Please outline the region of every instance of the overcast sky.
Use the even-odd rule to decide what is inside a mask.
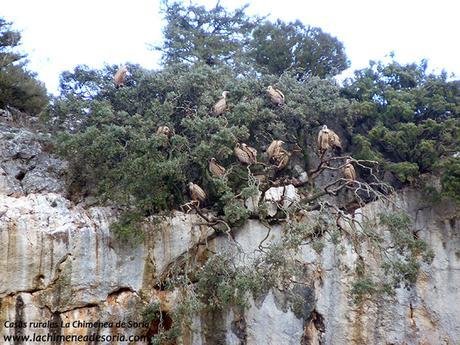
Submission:
[[[161,29],[163,24],[159,10],[159,0],[0,0],[0,15],[13,23],[22,33],[23,51],[28,53],[30,62],[29,68],[37,72],[40,79],[44,81],[50,92],[57,93],[59,73],[82,63],[94,67],[101,67],[104,63],[115,64],[126,62],[138,63],[147,68],[158,67],[159,53],[148,49],[150,45],[160,44],[162,39]],[[347,55],[351,61],[351,69],[344,74],[350,75],[352,70],[366,67],[369,60],[382,60],[393,50],[396,55],[396,59],[401,62],[412,62],[427,58],[429,69],[438,72],[444,69],[460,78],[460,46],[459,42],[460,0],[419,1],[389,0],[382,1],[366,0],[314,0],[285,0],[281,1],[265,0],[222,0],[221,4],[231,9],[249,2],[249,14],[268,15],[273,20],[279,18],[285,21],[300,19],[303,23],[321,27],[325,31],[337,37],[344,43]],[[197,0],[196,2],[210,7],[215,4],[216,0]]]

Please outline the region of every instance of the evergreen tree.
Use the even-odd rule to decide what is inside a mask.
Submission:
[[[254,28],[258,20],[247,16],[245,12],[247,5],[232,11],[227,10],[218,3],[209,11],[203,6],[199,6],[192,3],[187,6],[180,2],[173,2],[163,1],[164,15],[167,23],[164,29],[164,41],[163,46],[159,48],[163,53],[163,59],[166,64],[185,62],[191,63],[198,62],[203,62],[209,65],[213,65],[225,63],[233,63],[241,58],[241,54],[248,43],[250,38],[250,33]]]
[[[19,32],[12,29],[12,24],[0,17],[0,108],[11,106],[26,112],[34,114],[38,113],[47,105],[48,101],[44,85],[35,78],[35,74],[26,69],[26,63],[23,59],[25,56],[17,52],[16,48],[19,46],[21,37]]]
[[[253,33],[253,38],[250,44],[249,54],[253,59],[259,70],[279,75],[288,70],[295,71],[300,78],[307,76],[315,76],[324,77],[337,75],[349,66],[343,45],[338,39],[324,32],[319,28],[304,25],[299,21],[291,23],[285,23],[279,20],[274,23],[268,21],[256,27]]]

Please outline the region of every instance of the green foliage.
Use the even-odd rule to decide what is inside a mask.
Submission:
[[[163,60],[166,64],[189,63],[204,63],[210,66],[226,64],[231,65],[238,70],[247,72],[255,69],[262,72],[279,76],[288,70],[301,79],[310,76],[316,76],[323,77],[336,75],[348,67],[348,62],[345,54],[343,45],[337,38],[325,33],[319,28],[306,26],[298,21],[291,23],[285,23],[279,20],[275,24],[246,14],[248,4],[233,11],[228,11],[217,2],[216,6],[209,10],[204,7],[192,3],[185,5],[181,2],[173,2],[163,1],[163,12],[167,23],[163,31],[164,35],[164,42],[162,46],[157,48],[163,52]]]
[[[390,232],[392,239],[392,246],[400,259],[385,262],[382,266],[386,275],[392,277],[394,285],[399,286],[402,282],[407,287],[415,284],[418,274],[420,266],[420,259],[427,263],[431,263],[434,256],[432,251],[428,246],[426,242],[419,238],[411,227],[412,223],[409,217],[404,213],[383,213],[379,215],[381,224]]]
[[[209,11],[203,6],[199,6],[192,3],[187,6],[180,2],[173,2],[163,1],[164,15],[167,23],[163,31],[164,35],[164,42],[161,48],[164,61],[168,64],[188,62],[203,62],[209,65],[213,65],[238,60],[240,54],[248,40],[248,35],[255,26],[256,20],[247,16],[245,12],[247,5],[230,12],[218,3]]]
[[[0,18],[0,109],[10,106],[32,114],[37,114],[47,105],[48,101],[45,88],[43,84],[35,79],[35,74],[26,69],[26,62],[21,61],[25,56],[18,53],[15,49],[19,46],[21,37],[19,32],[15,31],[11,28],[12,24],[7,22],[2,18]]]
[[[150,323],[150,322],[159,320],[161,317],[160,303],[153,303],[148,305],[142,310],[141,316],[142,314],[143,321]]]
[[[428,74],[426,70],[426,61],[416,64],[402,65],[394,61],[387,64],[371,62],[370,67],[355,72],[355,77],[347,81],[342,93],[352,100],[349,128],[353,136],[354,151],[357,157],[383,160],[387,169],[392,170],[402,182],[413,182],[420,173],[433,172],[460,143],[460,89],[458,81],[448,81],[445,72],[440,75]]]
[[[245,307],[247,303],[248,294],[252,292],[256,292],[260,291],[263,285],[263,280],[256,272],[245,266],[239,267],[236,266],[234,260],[231,256],[223,254],[217,254],[208,260],[198,275],[198,281],[196,284],[196,292],[198,297],[204,304],[206,308],[222,310],[225,306],[234,305]]]
[[[136,212],[126,212],[120,216],[116,222],[111,224],[110,230],[114,235],[116,239],[120,241],[120,243],[129,243],[133,245],[140,243],[143,239],[143,232],[139,230],[141,228],[144,217],[140,214]]]
[[[451,198],[460,204],[460,158],[456,158],[450,158],[442,163],[443,172],[441,177],[442,193],[447,196]]]
[[[306,76],[316,76],[323,77],[336,75],[346,69],[349,65],[345,54],[343,44],[335,38],[330,35],[323,32],[320,28],[307,26],[298,21],[291,23],[285,23],[279,20],[274,23],[268,21],[257,26],[253,32],[253,39],[250,43],[250,50],[249,55],[254,59],[255,63],[259,70],[276,75],[280,75],[289,70],[295,71],[300,79]]]
[[[54,128],[68,128],[59,138],[60,153],[70,162],[70,180],[73,190],[87,190],[123,206],[133,206],[141,213],[147,215],[177,207],[187,200],[187,182],[192,181],[203,187],[210,194],[206,204],[212,205],[234,225],[243,223],[249,214],[241,201],[258,191],[256,186],[249,184],[248,170],[235,159],[233,152],[236,142],[245,142],[261,151],[275,138],[305,145],[309,137],[307,133],[317,126],[320,120],[331,119],[346,111],[347,103],[340,95],[339,88],[333,82],[313,77],[300,84],[294,76],[284,75],[279,78],[272,76],[253,76],[239,77],[228,67],[219,68],[199,64],[195,65],[171,65],[158,72],[151,73],[129,64],[130,72],[137,77],[135,88],[127,81],[128,86],[118,90],[114,88],[111,78],[116,68],[111,65],[100,71],[93,71],[83,66],[62,76],[61,84],[64,91],[49,110],[48,118]],[[291,96],[283,109],[275,109],[265,94],[266,86],[275,82]],[[211,117],[210,110],[223,90],[229,90],[229,108],[224,117]],[[207,171],[208,161],[213,156],[230,171],[226,179],[212,179]],[[168,125],[176,133],[170,138],[156,134],[157,127]],[[250,168],[255,173],[262,168],[255,166]],[[289,175],[289,168],[282,172]],[[303,97],[308,92],[310,97]]]
[[[4,18],[0,18],[0,70],[16,61],[21,60],[24,56],[15,51],[15,48],[20,45],[21,36],[19,32],[12,29],[12,23],[7,22]]]
[[[353,297],[353,301],[357,304],[361,302],[366,298],[370,297],[378,292],[378,286],[371,278],[367,277],[362,277],[355,280],[352,284],[351,291],[350,291]]]

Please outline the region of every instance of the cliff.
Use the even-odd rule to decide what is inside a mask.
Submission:
[[[76,204],[65,197],[63,181],[66,164],[48,153],[39,133],[2,123],[0,130],[0,334],[5,344],[22,343],[4,340],[6,335],[48,334],[151,335],[155,333],[155,324],[143,324],[142,309],[158,301],[168,313],[177,292],[168,292],[158,282],[174,264],[187,255],[199,262],[207,251],[237,253],[240,266],[256,259],[262,245],[279,242],[285,230],[283,222],[268,225],[252,219],[233,232],[233,237],[214,233],[213,229],[206,226],[198,215],[176,212],[160,221],[147,222],[143,228],[144,236],[142,243],[133,244],[118,240],[110,233],[109,226],[117,217],[117,209]],[[230,307],[222,313],[196,315],[190,329],[179,341],[184,344],[454,344],[460,343],[460,307],[460,225],[458,207],[446,199],[433,205],[419,189],[403,189],[394,196],[392,202],[375,201],[355,211],[355,222],[365,221],[386,237],[385,229],[378,220],[379,214],[401,208],[407,211],[418,237],[425,240],[435,253],[431,264],[424,264],[414,286],[398,287],[394,295],[379,295],[354,303],[350,290],[357,277],[357,264],[362,261],[378,270],[382,258],[364,241],[357,246],[350,237],[342,236],[339,246],[326,242],[321,251],[306,243],[294,256],[304,269],[303,280],[289,289],[272,289],[250,301],[250,307],[243,312]],[[94,323],[90,326],[66,327],[79,320]],[[290,298],[293,288],[304,298],[294,303]],[[344,230],[351,233],[356,230],[352,224],[343,224]],[[130,341],[100,341],[105,344],[115,343],[126,344]],[[109,323],[99,328],[97,321]],[[131,322],[123,327],[117,322]],[[131,341],[137,345],[149,342]]]

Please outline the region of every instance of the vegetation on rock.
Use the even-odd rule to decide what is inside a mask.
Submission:
[[[358,257],[362,243],[367,242],[386,258],[381,272],[367,272],[363,261],[356,268],[359,279],[350,287],[357,303],[379,292],[387,293],[403,284],[407,287],[414,283],[421,264],[432,259],[431,251],[410,227],[409,219],[403,214],[382,214],[380,223],[390,235],[390,240],[353,218],[353,210],[372,200],[386,197],[393,188],[416,183],[422,173],[440,174],[443,194],[457,200],[459,195],[460,81],[450,81],[446,74],[428,74],[426,62],[408,64],[373,62],[340,86],[332,77],[347,68],[348,62],[341,42],[321,30],[298,23],[271,22],[246,15],[245,7],[230,12],[218,4],[211,10],[192,4],[164,2],[165,25],[162,68],[153,72],[137,65],[127,64],[130,75],[118,89],[112,79],[119,66],[107,66],[99,71],[81,65],[61,75],[61,94],[55,98],[42,118],[53,132],[58,134],[58,150],[69,162],[69,194],[75,198],[94,194],[105,202],[115,203],[126,212],[112,228],[120,240],[125,241],[133,234],[141,239],[141,223],[148,217],[183,207],[188,201],[188,182],[194,182],[206,191],[205,212],[195,207],[208,226],[231,237],[234,229],[253,217],[269,228],[269,222],[283,223],[283,236],[279,244],[259,245],[259,256],[246,266],[238,265],[239,257],[225,252],[213,255],[201,267],[191,267],[193,260],[187,258],[158,284],[166,288],[180,290],[182,298],[175,311],[173,328],[158,335],[157,342],[176,338],[194,313],[205,310],[222,310],[230,305],[245,308],[249,295],[258,296],[275,287],[288,291],[299,285],[306,286],[305,268],[295,258],[306,244],[319,254],[329,242],[340,248],[342,237],[349,236]],[[270,187],[295,184],[299,198],[287,205],[278,201],[276,214],[269,217],[268,203],[258,203]],[[318,154],[317,135],[324,124],[341,137],[343,150],[339,156],[330,149],[324,154]],[[273,140],[283,140],[286,166],[274,166],[265,152]],[[257,163],[243,165],[234,154],[235,145],[244,143],[258,150]],[[1,49],[2,62],[12,60],[0,68],[0,79],[8,75],[3,69],[9,67],[26,74],[22,64],[13,64],[21,57]],[[359,181],[345,180],[340,174],[348,158],[358,171]],[[6,23],[0,22],[3,39],[13,48],[19,39]],[[268,85],[280,90],[285,94],[284,103],[275,104],[266,93]],[[207,167],[212,157],[226,168],[222,176],[213,176]],[[226,107],[218,117],[213,113],[213,106],[226,90]],[[145,310],[144,316],[151,320],[162,315],[156,304]],[[376,279],[383,274],[390,276],[392,280],[381,289]],[[38,111],[41,105],[24,103],[24,111]],[[250,198],[257,198],[256,207],[248,208],[246,202]],[[0,95],[1,105],[8,104],[10,96]],[[166,125],[170,132],[157,131]],[[293,311],[299,303],[291,302]]]

